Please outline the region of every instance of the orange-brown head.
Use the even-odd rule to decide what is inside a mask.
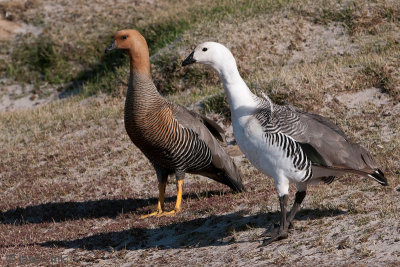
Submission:
[[[122,49],[127,51],[130,57],[130,61],[132,70],[139,73],[146,74],[150,75],[150,71],[149,52],[148,47],[146,41],[142,35],[136,30],[126,29],[117,32],[114,37],[114,40],[110,46],[106,48],[105,53],[115,49]]]

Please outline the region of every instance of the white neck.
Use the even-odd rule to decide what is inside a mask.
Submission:
[[[232,115],[240,108],[250,108],[257,106],[256,97],[250,90],[246,84],[241,77],[238,71],[235,60],[233,59],[227,62],[230,64],[226,64],[217,66],[213,66],[222,81],[225,92],[231,109]]]

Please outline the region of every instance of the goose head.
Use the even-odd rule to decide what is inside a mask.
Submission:
[[[137,30],[130,29],[127,29],[116,32],[114,36],[114,41],[105,49],[105,53],[109,52],[116,49],[125,50],[127,51],[130,57],[131,65],[132,69],[137,72],[148,74],[150,73],[149,54],[148,46],[145,39]]]
[[[130,50],[134,50],[139,51],[144,48],[142,47],[144,46],[148,47],[147,46],[146,40],[144,38],[137,30],[129,29],[124,29],[126,30],[121,30],[115,33],[114,38],[114,40],[105,50],[106,53],[111,51],[115,49]]]
[[[206,42],[197,46],[187,58],[182,62],[182,67],[190,64],[197,63],[204,64],[210,66],[220,74],[221,74],[224,69],[231,68],[236,68],[236,63],[234,58],[232,54],[228,48],[221,44],[216,42]]]

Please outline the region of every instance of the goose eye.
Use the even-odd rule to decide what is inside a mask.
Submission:
[[[207,48],[203,48],[202,51],[204,52],[208,50]]]
[[[123,35],[122,38],[124,40],[128,39],[127,38],[127,35]]]

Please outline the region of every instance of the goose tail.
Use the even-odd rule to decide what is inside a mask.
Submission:
[[[379,169],[377,169],[373,172],[368,174],[368,176],[376,181],[380,184],[384,186],[388,186],[388,182],[386,177],[385,177],[383,172]]]
[[[232,162],[232,166],[223,173],[224,179],[224,180],[226,183],[226,185],[230,187],[233,191],[238,192],[246,192],[246,190],[242,182],[242,174],[238,167],[237,167],[235,163]]]

